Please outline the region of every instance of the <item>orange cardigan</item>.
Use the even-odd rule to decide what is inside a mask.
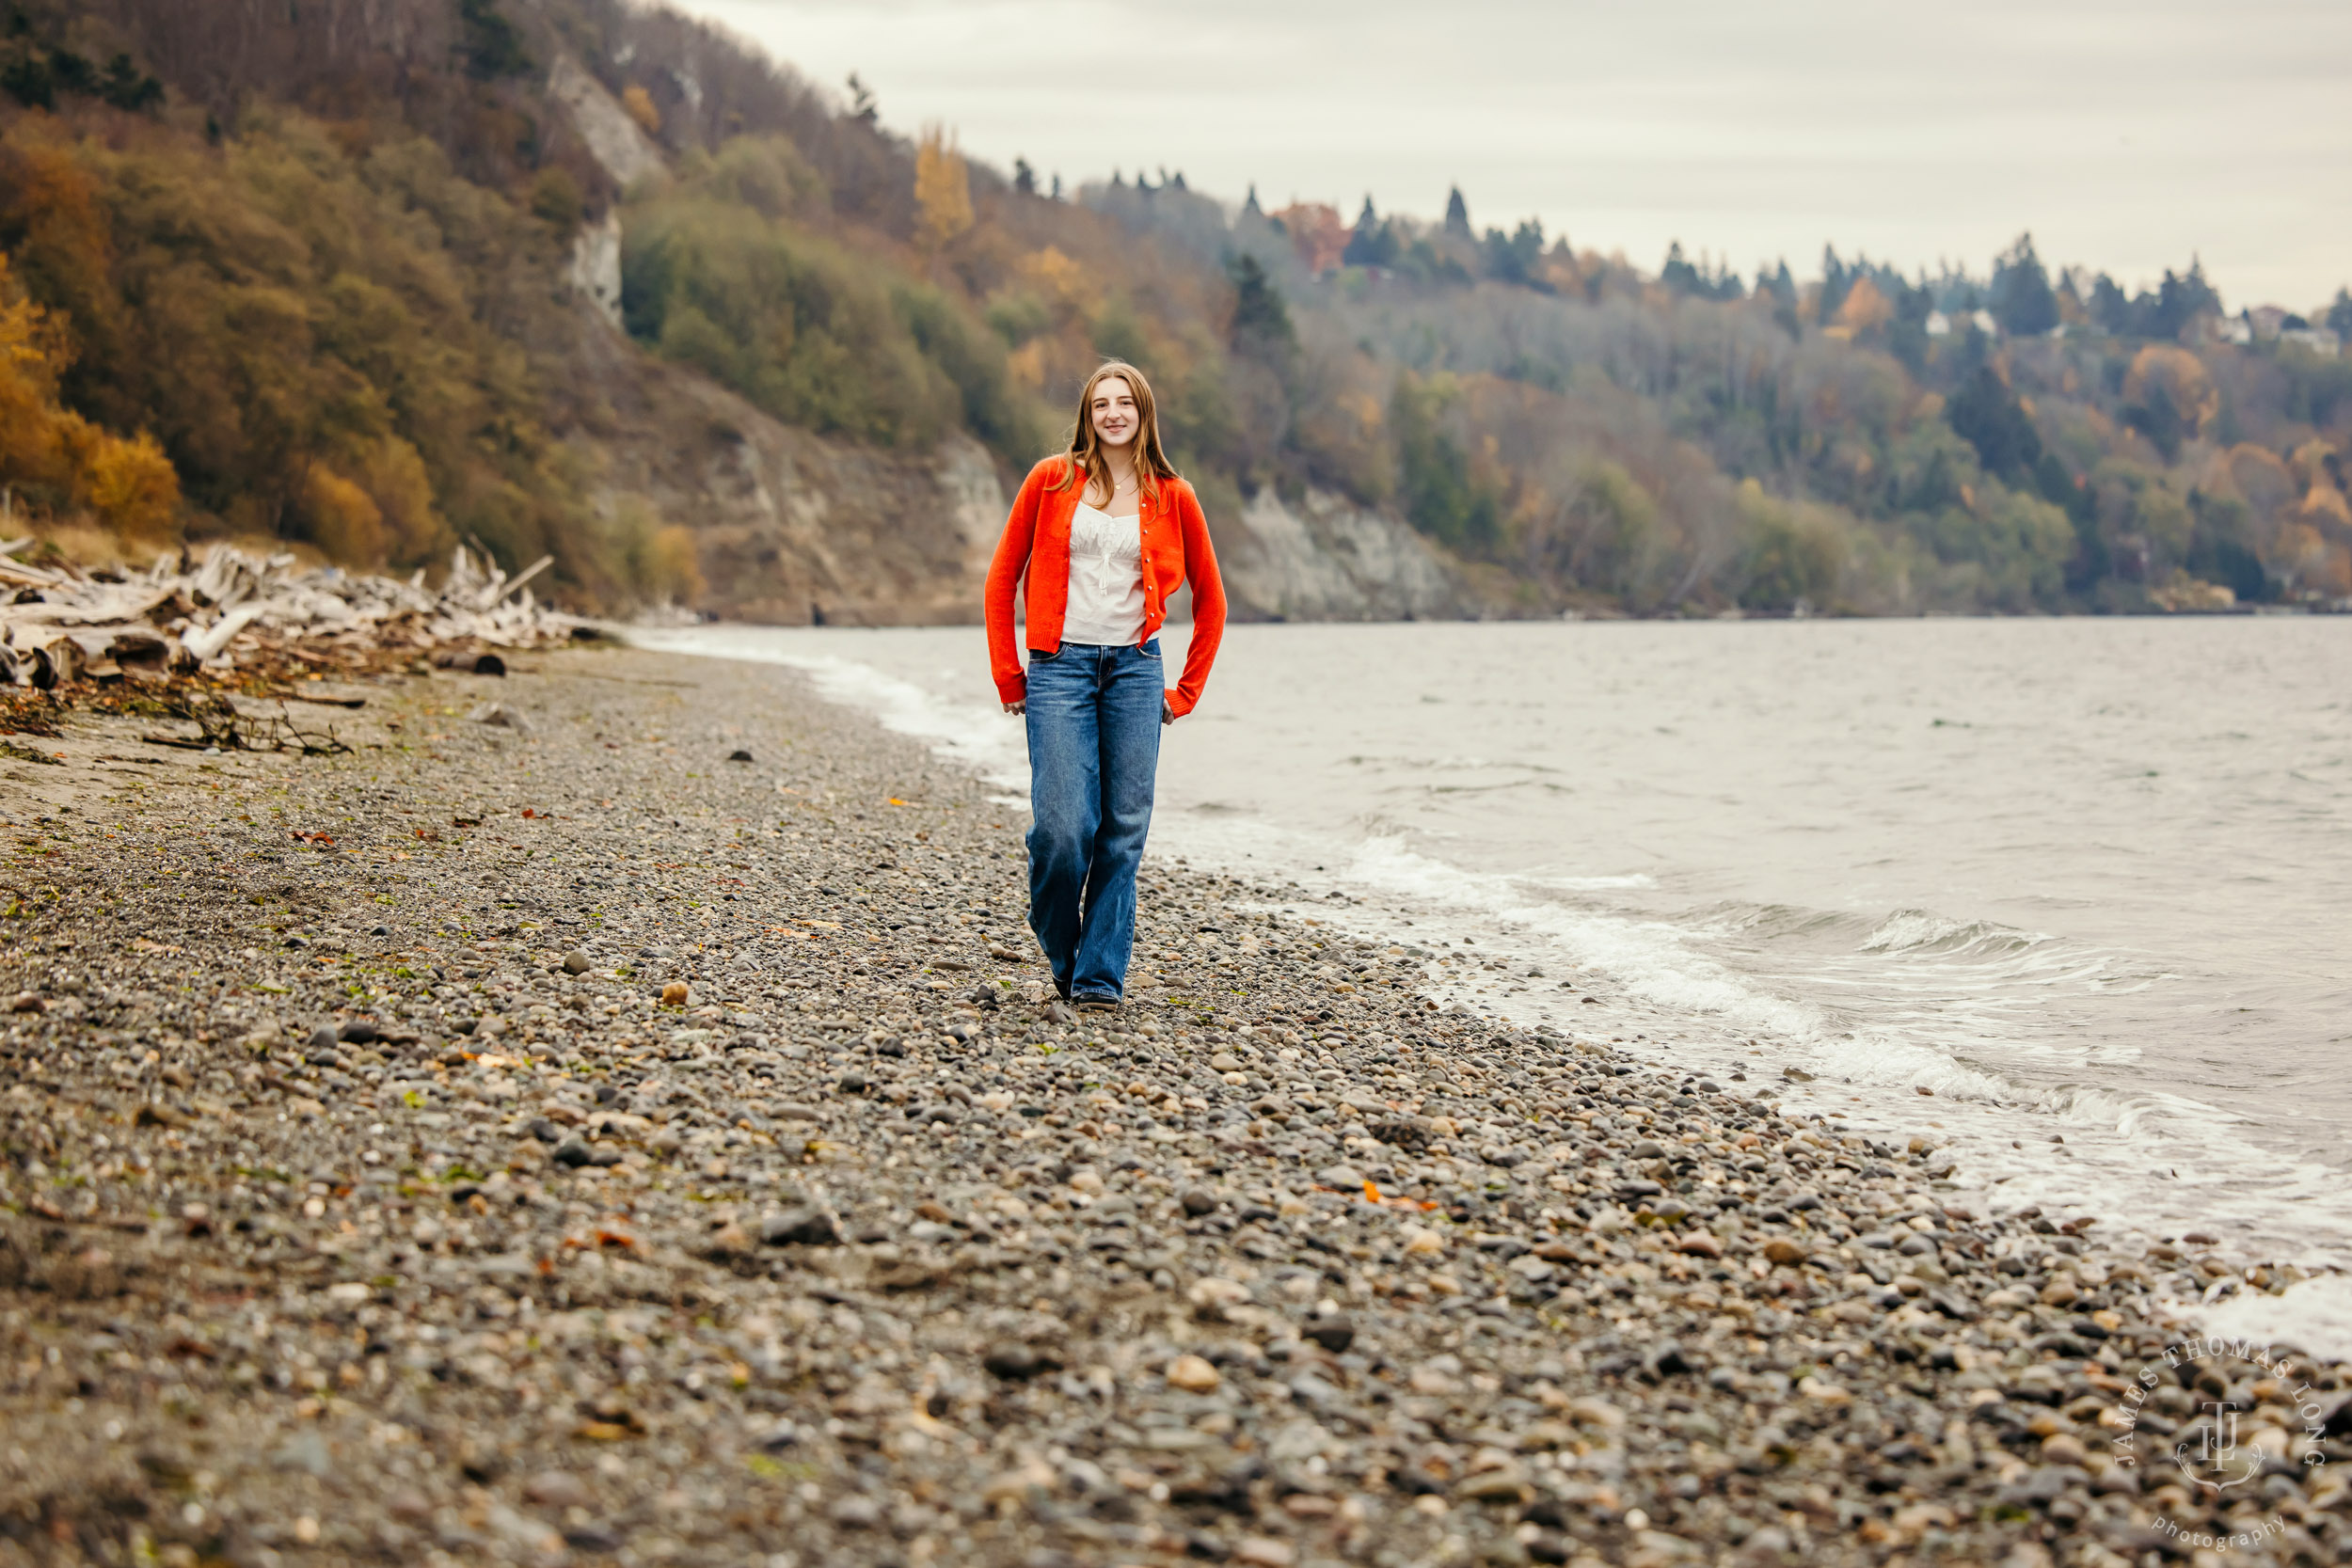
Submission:
[[[1025,574],[1026,647],[1048,654],[1059,646],[1067,605],[1072,522],[1084,489],[1083,480],[1058,492],[1052,487],[1065,473],[1068,458],[1057,455],[1036,464],[1017,495],[985,581],[984,610],[993,678],[1005,704],[1024,700],[1026,677],[1015,643],[1014,594]],[[1162,482],[1138,506],[1145,617],[1137,645],[1158,634],[1166,620],[1166,597],[1187,579],[1193,590],[1193,626],[1183,676],[1166,699],[1177,717],[1189,713],[1199,701],[1221,639],[1227,607],[1203,513],[1192,486],[1179,478]]]

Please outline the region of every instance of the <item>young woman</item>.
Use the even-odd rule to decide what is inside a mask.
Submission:
[[[1175,473],[1162,451],[1152,395],[1141,372],[1114,360],[1102,365],[1085,383],[1068,451],[1033,467],[1015,500],[986,580],[985,613],[993,674],[1007,714],[1025,714],[1032,777],[1033,827],[1027,836],[1031,920],[1060,995],[1084,1005],[1117,1006],[1134,945],[1136,872],[1150,823],[1161,727],[1192,710],[1200,694],[1220,640],[1226,605],[1203,515],[1192,488]],[[1193,624],[1184,671],[1173,689],[1165,689],[1157,634],[1165,622],[1167,597],[1187,581],[1193,589]],[[1014,592],[1025,578],[1026,673],[1015,644]]]

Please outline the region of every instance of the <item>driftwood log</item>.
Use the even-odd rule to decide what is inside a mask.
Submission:
[[[70,565],[34,566],[13,559],[31,540],[0,541],[0,684],[50,689],[80,680],[231,673],[260,663],[304,662],[357,668],[416,660],[488,674],[503,673],[504,662],[494,650],[527,648],[591,634],[584,622],[539,604],[527,584],[552,562],[548,557],[511,578],[487,558],[457,546],[446,580],[429,589],[421,569],[405,580],[326,568],[299,569],[291,554],[258,556],[221,545],[194,564],[184,553],[167,557],[144,574],[88,574]]]

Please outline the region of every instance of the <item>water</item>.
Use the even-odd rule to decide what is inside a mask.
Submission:
[[[2352,623],[2311,618],[1253,626],[1231,627],[1203,706],[1168,736],[1153,851],[1247,875],[1359,928],[1453,943],[1445,997],[1493,1015],[1598,1034],[1697,1070],[1740,1071],[1791,1111],[1949,1145],[1986,1207],[2068,1206],[2159,1236],[2207,1232],[2250,1253],[2330,1266],[2352,1262],[2352,1089],[2343,1069],[2352,1037]],[[708,627],[645,635],[651,645],[800,664],[828,691],[941,747],[1019,795],[1026,789],[1019,723],[996,713],[978,630],[820,631]],[[1585,1006],[1562,979],[1610,998]]]

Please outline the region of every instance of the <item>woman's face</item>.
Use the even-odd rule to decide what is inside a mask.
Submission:
[[[1140,415],[1132,387],[1121,374],[1103,377],[1095,386],[1089,400],[1089,417],[1098,438],[1105,447],[1124,447],[1135,438],[1139,429]]]

